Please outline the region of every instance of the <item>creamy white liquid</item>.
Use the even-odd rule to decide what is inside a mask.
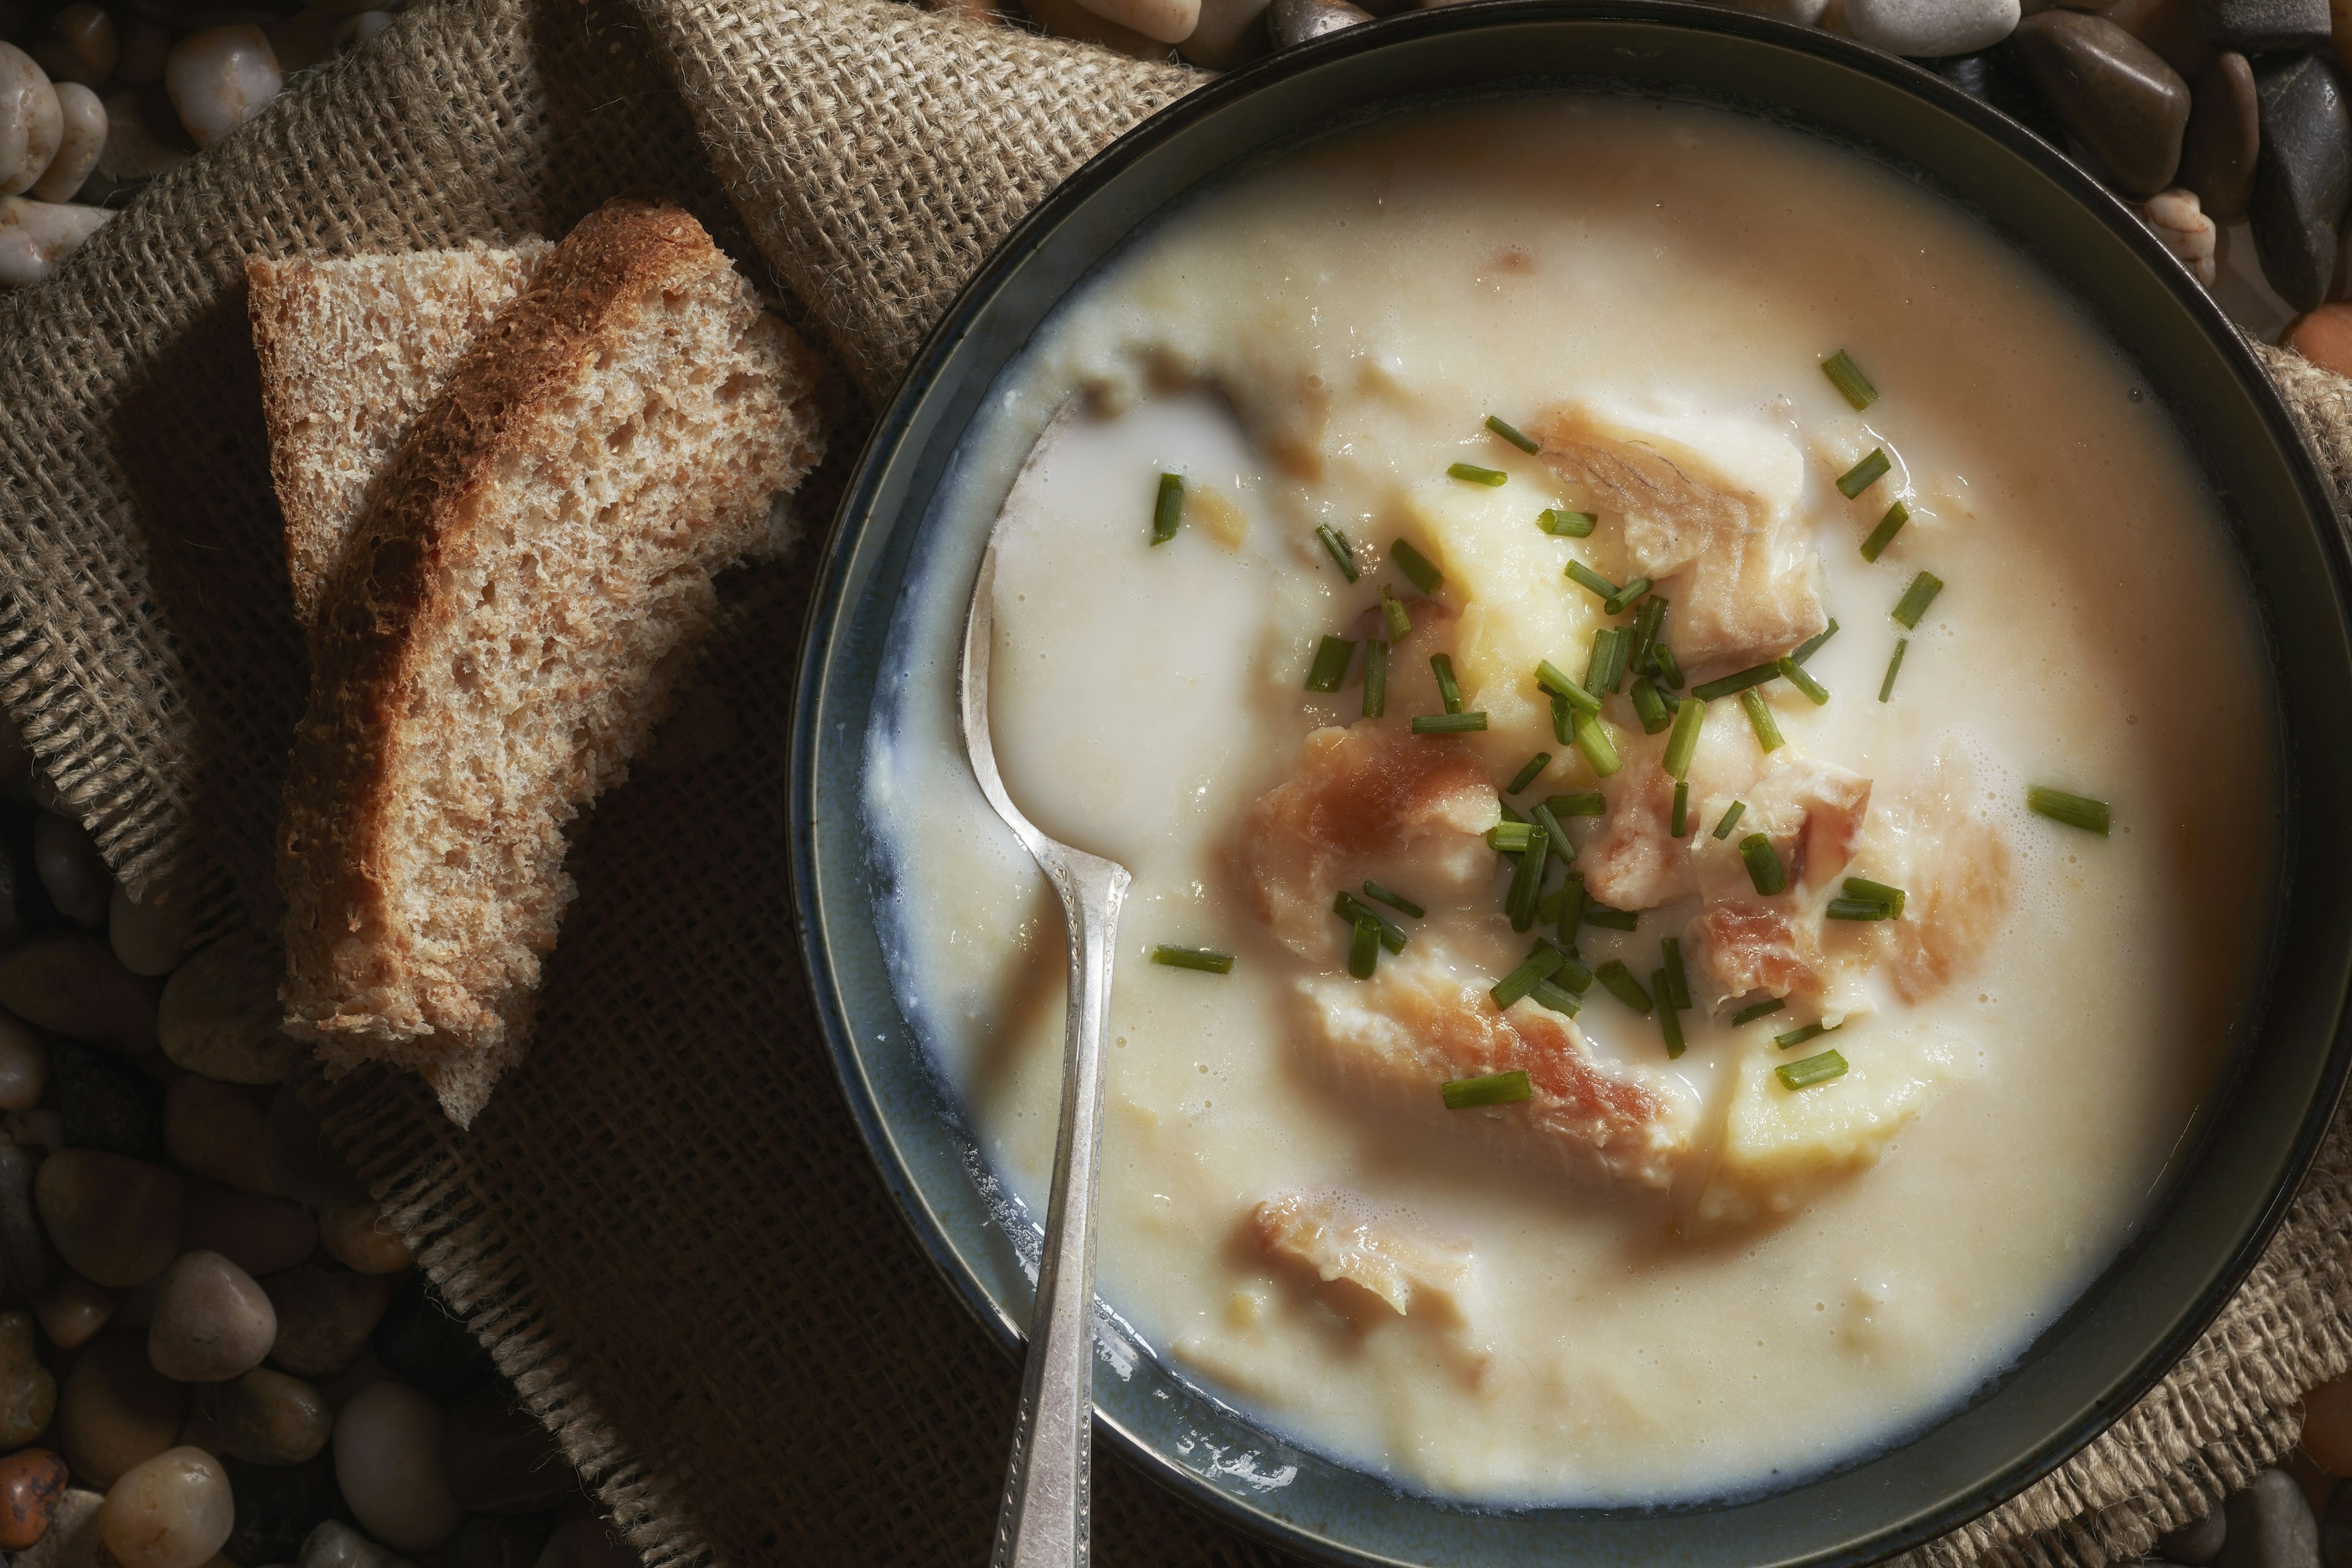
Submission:
[[[1129,867],[1106,1091],[1100,1290],[1179,1371],[1298,1440],[1414,1486],[1486,1501],[1658,1500],[1745,1491],[1834,1462],[1932,1418],[2011,1360],[2131,1235],[2231,1047],[2256,950],[2275,826],[2270,700],[2254,619],[2210,497],[2134,372],[2044,279],[1966,216],[1852,154],[1723,111],[1569,99],[1414,121],[1334,142],[1253,175],[1156,230],[1067,303],[997,389],[893,638],[891,723],[873,737],[866,805],[894,889],[887,910],[900,1000],[966,1100],[990,1160],[1040,1215],[1057,1112],[1064,926],[1051,892],[971,786],[950,720],[956,641],[977,550],[1036,433],[1078,387],[1123,411],[1060,428],[1002,546],[993,734],[1010,793],[1045,830]],[[1898,790],[1948,735],[1969,749],[2016,860],[2014,909],[1979,970],[1928,1002],[1860,1017],[1832,1040],[1855,1061],[1933,1033],[1965,1039],[1969,1071],[1866,1169],[1779,1222],[1697,1240],[1671,1235],[1660,1196],[1580,1184],[1476,1142],[1372,1116],[1318,1081],[1286,1045],[1295,961],[1238,905],[1225,852],[1239,815],[1286,773],[1307,731],[1357,718],[1357,696],[1299,689],[1317,637],[1349,627],[1391,571],[1346,584],[1314,538],[1318,522],[1384,545],[1401,494],[1464,460],[1504,470],[1525,514],[1576,499],[1546,467],[1479,427],[1587,394],[1656,397],[1786,426],[1810,453],[1805,508],[1841,631],[1807,667],[1834,695],[1818,709],[1780,687],[1773,708],[1790,743]],[[1350,1316],[1245,1244],[1243,1219],[1262,1198],[1289,1190],[1344,1191],[1476,1258],[1463,1323]],[[1906,477],[1916,518],[1874,566],[1855,547],[1884,507],[1845,502],[1811,441],[1853,415],[1815,366],[1843,346],[1884,394],[1862,417]],[[1229,497],[1249,521],[1237,550],[1190,521],[1170,544],[1149,546],[1154,479],[1166,470]],[[1690,1012],[1678,1073],[1712,1107],[1769,1024],[1736,1031]],[[1663,1063],[1657,1027],[1595,991],[1580,1019],[1602,1058]],[[2103,840],[2023,813],[2027,783],[2059,784],[2113,802],[2116,830]],[[1948,583],[1912,639],[1892,701],[1874,700],[1897,635],[1887,612],[1923,566]],[[1588,962],[1621,955],[1645,977],[1675,921],[1646,914],[1637,932],[1584,931]],[[1222,978],[1149,964],[1160,942],[1237,953]],[[1400,664],[1389,711],[1438,710],[1427,668]],[[1501,973],[1527,944],[1500,925],[1465,936]]]

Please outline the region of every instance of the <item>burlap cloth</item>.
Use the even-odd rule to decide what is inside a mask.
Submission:
[[[284,575],[240,281],[246,255],[415,247],[561,232],[609,193],[650,183],[674,189],[750,267],[764,257],[806,326],[833,345],[868,401],[879,398],[973,265],[1050,186],[1120,131],[1194,85],[1190,73],[866,0],[446,0],[288,93],[237,135],[148,192],[47,286],[0,299],[0,704],[134,891],[166,877],[205,887],[213,924],[269,923],[268,831],[306,673]],[[789,682],[808,574],[805,556],[730,582],[726,623],[657,762],[599,806],[573,855],[581,893],[549,970],[541,1043],[467,1135],[456,1133],[410,1080],[386,1074],[306,1083],[443,1288],[653,1563],[978,1563],[990,1533],[1016,1375],[928,1268],[869,1168],[814,1029],[791,938],[782,792]],[[2096,1564],[2203,1510],[2290,1443],[2299,1394],[2352,1364],[2352,1148],[2340,1123],[2284,1228],[2236,1301],[2164,1384],[2060,1473],[1917,1557]],[[1100,1472],[1097,1546],[1107,1563],[1236,1565],[1275,1559],[1113,1463]],[[2352,479],[2352,384],[2288,360],[2277,371],[2335,475]],[[854,411],[835,439],[845,459],[858,437]]]

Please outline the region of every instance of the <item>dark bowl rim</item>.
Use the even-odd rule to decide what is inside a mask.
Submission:
[[[924,339],[873,425],[829,523],[814,572],[795,675],[787,804],[793,837],[791,879],[796,944],[812,982],[831,973],[814,883],[816,714],[856,539],[848,520],[870,514],[884,471],[936,378],[1007,279],[1039,244],[1130,163],[1244,97],[1318,67],[1410,38],[1535,22],[1633,23],[1693,28],[1790,47],[1833,61],[1923,99],[2025,161],[2096,217],[2152,268],[2235,374],[2313,517],[2336,523],[2320,531],[2338,623],[2352,632],[2347,589],[2352,568],[2342,514],[2282,395],[2247,339],[2185,267],[2106,186],[2019,121],[1912,61],[1834,33],[1698,0],[1442,0],[1436,6],[1383,17],[1290,47],[1220,74],[1130,127],[1056,185],[992,248]],[[2341,1016],[2320,1082],[2289,1147],[2279,1180],[2196,1308],[2144,1356],[2114,1401],[2051,1435],[1992,1487],[1884,1531],[1872,1544],[1888,1559],[1985,1514],[2048,1476],[2124,1415],[2173,1369],[2238,1292],[2286,1215],[2319,1149],[2352,1068],[2352,1043]],[[845,1098],[870,1158],[922,1252],[984,1331],[1017,1361],[1026,1340],[961,1261],[897,1152],[863,1073],[853,1032],[827,985],[812,984],[812,999]],[[1382,1561],[1268,1521],[1161,1454],[1097,1408],[1095,1426],[1147,1477],[1188,1503],[1265,1542],[1339,1564]]]

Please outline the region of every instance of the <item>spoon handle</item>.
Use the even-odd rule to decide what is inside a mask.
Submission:
[[[1077,1568],[1088,1561],[1089,1533],[1096,1184],[1103,1037],[1108,1024],[1117,921],[1130,876],[1114,862],[1067,849],[1044,864],[1064,903],[1069,935],[1068,1003],[1060,1118],[1053,1180],[1013,1447],[1000,1511],[992,1568]]]

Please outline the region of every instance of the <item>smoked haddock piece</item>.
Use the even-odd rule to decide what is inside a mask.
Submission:
[[[624,777],[715,612],[714,574],[773,549],[781,534],[771,505],[818,460],[817,364],[687,213],[661,202],[625,197],[585,218],[462,358],[401,442],[317,607],[310,704],[296,736],[278,842],[289,970],[281,991],[289,1031],[315,1042],[331,1071],[385,1059],[422,1073],[454,1121],[467,1125],[530,1036],[541,966],[574,887],[563,869],[566,828],[583,805]]]

